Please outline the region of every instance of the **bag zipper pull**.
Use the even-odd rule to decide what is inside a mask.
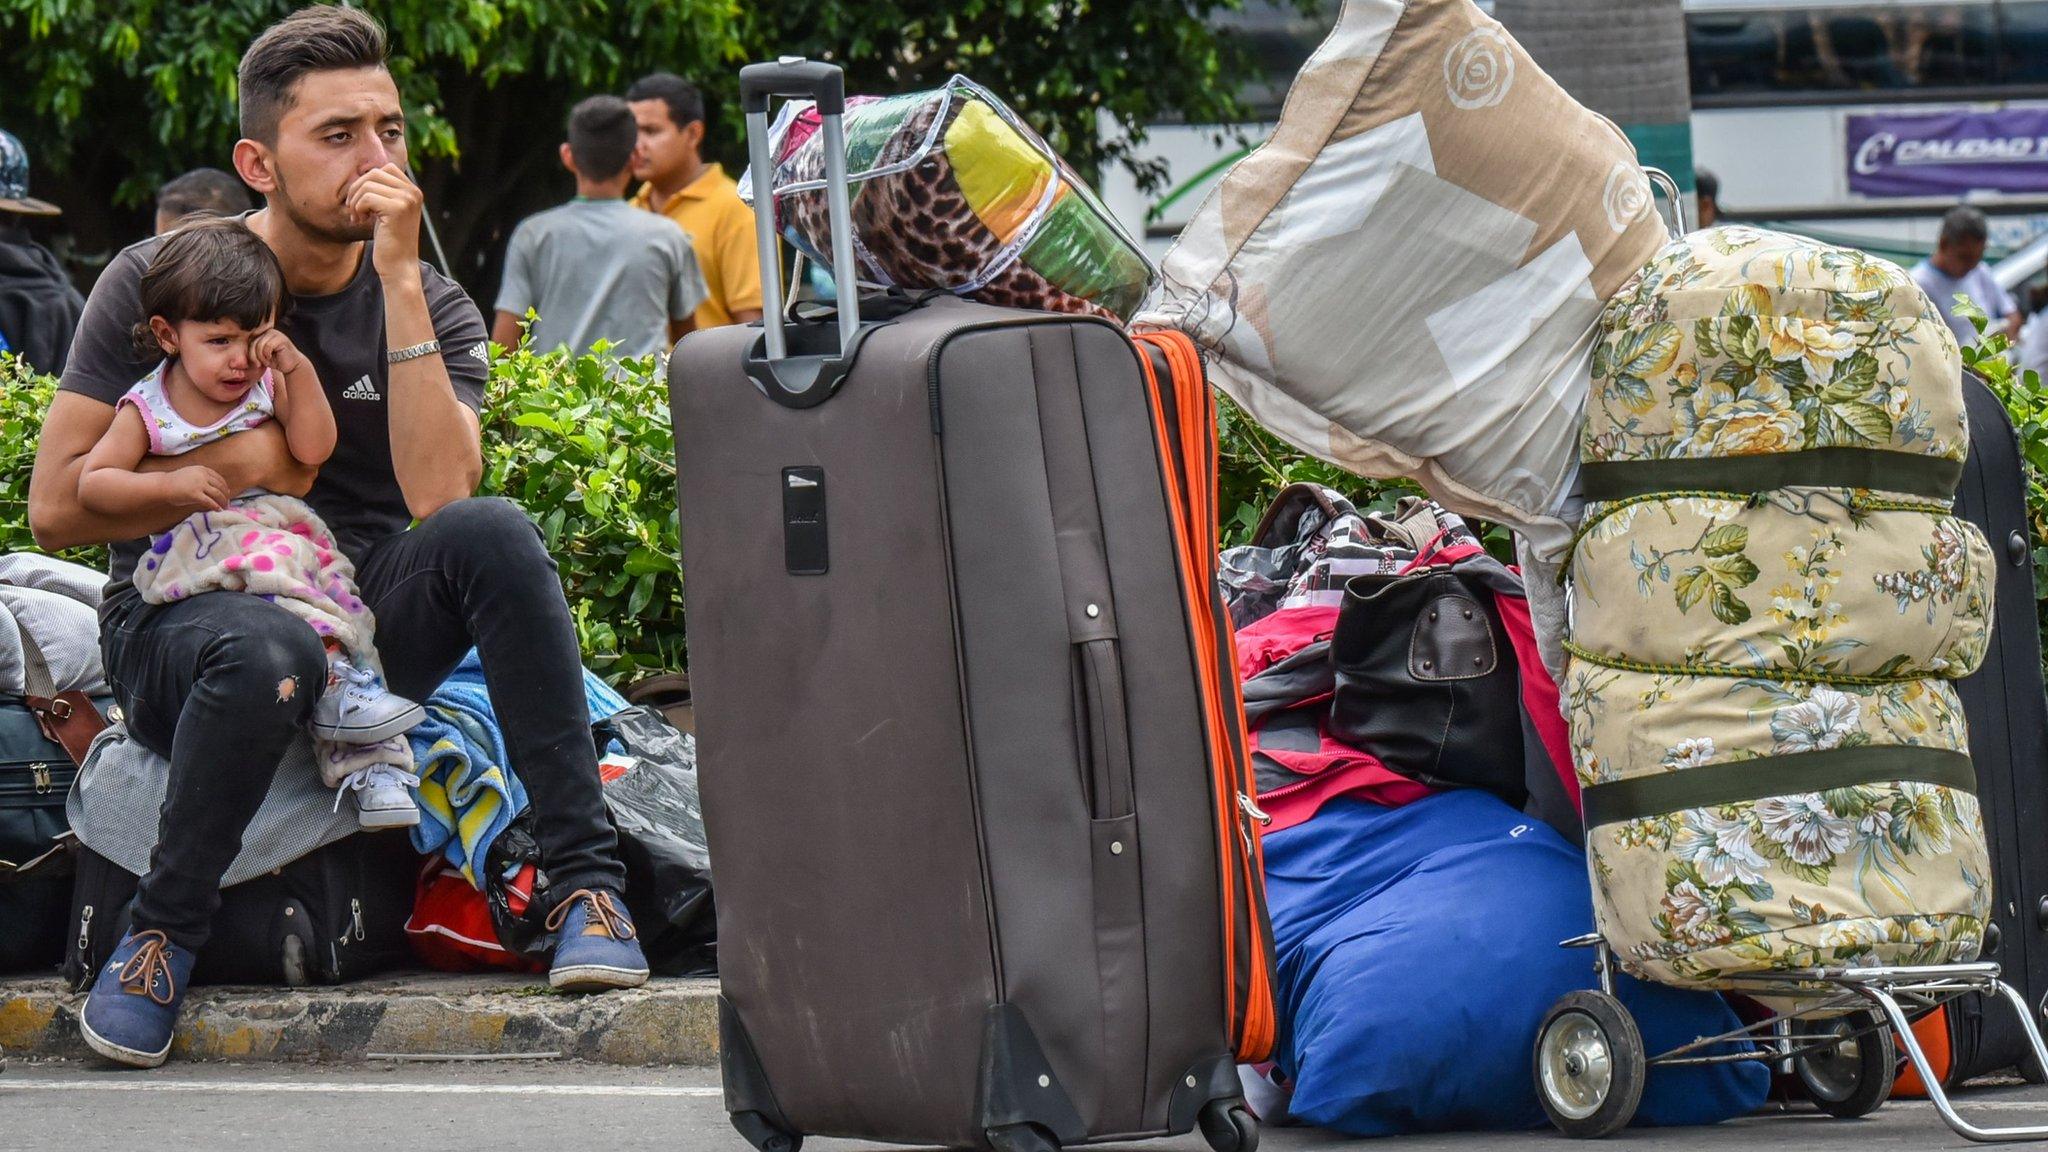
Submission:
[[[77,941],[77,948],[82,958],[89,947],[89,938],[90,926],[94,913],[94,907],[89,904],[83,906],[81,914],[79,935]]]
[[[354,930],[354,938],[358,941],[364,940],[366,936],[360,900],[352,897],[350,901],[352,919]],[[345,933],[344,942],[348,938]]]
[[[1253,798],[1246,793],[1240,792],[1236,794],[1238,805],[1243,812],[1263,826],[1272,824],[1272,817],[1257,806]]]
[[[53,775],[49,764],[38,763],[31,766],[31,773],[34,789],[37,794],[47,795],[53,788]]]

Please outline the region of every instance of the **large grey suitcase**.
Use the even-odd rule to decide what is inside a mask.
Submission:
[[[1194,648],[1147,381],[1130,339],[1108,322],[995,309],[947,297],[853,326],[854,317],[783,329],[770,227],[762,221],[768,325],[707,330],[684,338],[670,364],[702,796],[716,878],[723,1083],[735,1126],[764,1152],[793,1152],[806,1134],[1042,1152],[1065,1144],[1186,1132],[1199,1122],[1219,1152],[1252,1152],[1257,1128],[1242,1105],[1230,1038],[1230,953],[1269,936],[1232,916],[1230,842],[1255,855],[1254,807],[1219,815]],[[842,155],[838,69],[788,61],[742,71],[757,187],[770,170],[765,139],[769,95],[809,95],[824,113],[828,156]],[[831,176],[835,243],[848,255],[843,158]],[[838,300],[856,299],[850,259],[840,259]]]

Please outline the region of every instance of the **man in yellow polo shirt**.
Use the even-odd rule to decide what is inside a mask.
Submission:
[[[634,83],[625,93],[638,125],[638,144],[633,161],[633,175],[644,182],[631,203],[671,218],[690,236],[709,294],[694,315],[696,329],[750,322],[762,316],[762,293],[753,215],[719,164],[703,162],[700,151],[706,125],[703,97],[695,86],[671,73],[654,73]]]

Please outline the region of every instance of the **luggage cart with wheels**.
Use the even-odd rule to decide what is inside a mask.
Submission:
[[[1740,994],[1810,999],[1806,1007],[1715,1036],[1702,1037],[1658,1054],[1649,1054],[1632,1017],[1614,993],[1614,960],[1607,942],[1596,933],[1563,942],[1565,947],[1593,948],[1600,989],[1570,992],[1551,1008],[1538,1031],[1532,1060],[1538,1098],[1554,1126],[1572,1138],[1602,1138],[1626,1128],[1635,1113],[1649,1068],[1755,1061],[1790,1069],[1822,1111],[1846,1119],[1874,1113],[1891,1093],[1900,1044],[1942,1120],[1959,1136],[1981,1143],[2048,1139],[2048,1125],[1988,1128],[1972,1125],[1956,1112],[1911,1028],[1913,1021],[1956,997],[1975,992],[2000,998],[2018,1015],[2031,1044],[2036,1070],[2048,1073],[2048,1051],[2030,1005],[2002,979],[1996,963],[1965,963],[1911,967],[1828,967],[1726,977]]]

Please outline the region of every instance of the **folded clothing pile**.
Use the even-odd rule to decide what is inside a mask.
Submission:
[[[1833,964],[1920,964],[1972,959],[1981,947],[1991,877],[1961,708],[1950,682],[1975,670],[1987,648],[1994,586],[1983,534],[1951,511],[1967,445],[1958,347],[1936,307],[1899,268],[1861,253],[1741,226],[1698,232],[1665,248],[1604,311],[1580,475],[1588,508],[1571,560],[1569,669],[1563,686],[1585,816],[1599,927],[1630,971],[1670,984],[1728,987],[1727,976]]]
[[[1221,553],[1218,576],[1238,631],[1236,646],[1260,804],[1272,816],[1271,832],[1307,821],[1325,801],[1344,794],[1395,807],[1446,788],[1481,788],[1576,835],[1578,819],[1556,689],[1538,657],[1521,578],[1487,554],[1465,521],[1431,501],[1404,497],[1391,512],[1361,512],[1339,493],[1316,485],[1298,483],[1282,490],[1247,544]]]
[[[844,121],[858,273],[870,282],[912,290],[941,289],[999,306],[1100,315],[1122,321],[1135,311],[1154,279],[1150,262],[1094,194],[1029,126],[992,93],[959,75],[938,89],[888,97],[848,99]],[[786,104],[774,130],[775,192],[786,238],[811,260],[829,268],[832,249],[824,182],[824,142],[814,104]],[[742,181],[743,194],[752,197],[752,179]]]

